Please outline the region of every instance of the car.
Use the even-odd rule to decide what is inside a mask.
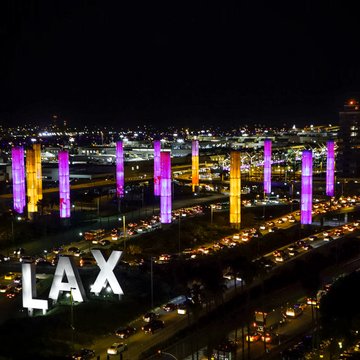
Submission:
[[[143,316],[143,320],[146,322],[151,322],[153,320],[157,319],[158,315],[153,312],[149,312],[147,313]]]
[[[289,250],[288,253],[290,256],[295,256],[299,254],[299,252],[297,250],[293,249],[294,250]]]
[[[261,336],[259,333],[251,333],[247,335],[246,336],[246,341],[253,342],[255,342],[259,340]]]
[[[8,256],[6,256],[2,254],[0,254],[0,262],[3,262],[11,260],[10,259],[10,257]]]
[[[176,304],[170,303],[169,303],[165,305],[164,304],[163,309],[164,311],[169,312],[173,311],[177,308]]]
[[[11,299],[17,296],[18,295],[18,291],[17,293],[14,288],[9,288],[6,292],[6,294],[5,292],[7,298]]]
[[[160,320],[154,320],[146,324],[142,327],[142,329],[145,333],[149,333],[153,334],[156,330],[163,328],[164,328],[164,322]]]
[[[73,354],[71,358],[73,359],[80,360],[84,360],[91,359],[95,357],[95,351],[91,349],[86,349],[84,348],[79,351]]]
[[[315,235],[311,235],[307,238],[311,241],[319,240],[317,239],[319,238]]]
[[[180,304],[177,309],[177,313],[181,315],[183,315],[187,314],[187,308],[186,304]]]
[[[35,261],[35,259],[31,256],[23,256],[23,255],[19,257],[19,261],[25,263],[34,263]]]
[[[313,246],[309,244],[304,244],[303,247],[304,250],[309,250],[313,249]]]
[[[329,236],[326,236],[322,239],[325,241],[330,241],[334,239],[332,237],[328,235]]]
[[[5,293],[9,288],[9,286],[8,285],[0,284],[0,293]]]
[[[25,249],[23,248],[16,248],[18,249],[14,250],[13,254],[18,257],[22,255],[24,255],[25,251]]]
[[[14,280],[16,276],[16,274],[12,272],[9,272],[5,274],[4,277],[5,280]]]
[[[70,252],[75,253],[80,251],[79,248],[73,246],[68,248],[68,252]]]
[[[22,276],[21,275],[17,275],[13,280],[14,283],[17,284],[21,284],[22,280]]]
[[[136,328],[135,328],[131,326],[125,326],[120,328],[115,331],[115,335],[123,339],[127,338],[132,335],[136,332]]]
[[[104,239],[99,241],[100,245],[105,246],[109,245],[111,242],[108,240]]]
[[[107,350],[107,354],[112,355],[116,355],[121,353],[127,350],[127,344],[114,342]]]

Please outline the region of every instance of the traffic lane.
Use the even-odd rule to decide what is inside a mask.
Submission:
[[[123,359],[137,359],[141,353],[156,345],[156,344],[165,340],[172,336],[181,329],[188,325],[188,319],[187,315],[181,315],[174,311],[160,316],[159,319],[163,321],[165,325],[163,329],[159,329],[154,332],[154,334],[145,334],[141,327],[147,323],[140,318],[130,324],[136,328],[138,332],[126,339],[121,339],[113,333],[111,336],[107,336],[101,339],[97,339],[93,347],[97,354],[101,356],[107,356],[107,349],[113,342],[122,342],[128,344],[128,350],[123,353]]]

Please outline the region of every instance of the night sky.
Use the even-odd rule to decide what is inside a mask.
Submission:
[[[31,123],[47,124],[52,114],[57,114],[71,125],[99,124],[119,127],[132,127],[137,124],[200,126],[205,124],[238,125],[253,122],[275,125],[297,121],[304,124],[334,122],[345,98],[360,94],[359,17],[347,1],[298,1],[267,1],[265,6],[261,1],[239,1],[233,6],[218,1],[216,6],[193,1],[188,3],[169,1],[165,6],[159,2],[130,2],[132,7],[122,5],[123,1],[8,1],[0,27],[5,46],[1,77],[0,124]]]

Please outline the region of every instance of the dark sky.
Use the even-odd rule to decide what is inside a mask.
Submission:
[[[191,125],[260,122],[274,125],[299,119],[306,123],[318,123],[336,120],[338,111],[347,96],[358,95],[360,91],[359,24],[358,14],[347,2],[319,1],[239,1],[233,6],[224,1],[215,6],[198,2],[168,1],[166,6],[155,1],[137,2],[129,1],[132,5],[124,6],[122,1],[15,1],[9,0],[0,29],[5,41],[1,81],[0,122],[6,124],[31,122],[46,123],[54,112],[72,125],[94,123],[114,125],[118,127],[131,127],[136,124],[175,125]]]

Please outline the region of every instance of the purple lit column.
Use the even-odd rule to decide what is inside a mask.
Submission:
[[[118,141],[116,144],[116,193],[118,198],[120,198],[124,197],[124,160],[123,145],[122,141]]]
[[[335,175],[334,170],[335,172],[335,162],[334,145],[334,141],[330,139],[327,143],[327,158],[326,179],[326,195],[329,196],[333,197],[334,195],[334,191]]]
[[[172,200],[171,187],[171,157],[170,152],[161,151],[160,156],[161,174],[160,185],[160,213],[161,223],[171,223]]]
[[[24,151],[22,147],[13,147],[12,150],[12,171],[13,193],[13,207],[16,212],[20,214],[23,213],[25,205],[25,179],[24,156]]]
[[[266,194],[270,194],[271,192],[271,161],[272,143],[270,139],[265,139],[264,142],[264,193]]]
[[[160,158],[161,144],[160,140],[155,140],[154,143],[154,195],[156,196],[160,196],[160,181],[161,175]]]
[[[59,186],[60,202],[59,206],[60,212],[60,218],[70,218],[70,196],[69,173],[69,156],[67,151],[59,151],[58,155],[59,169]]]
[[[301,224],[305,225],[306,224],[312,224],[312,150],[304,150],[302,153],[302,167],[301,190]]]

